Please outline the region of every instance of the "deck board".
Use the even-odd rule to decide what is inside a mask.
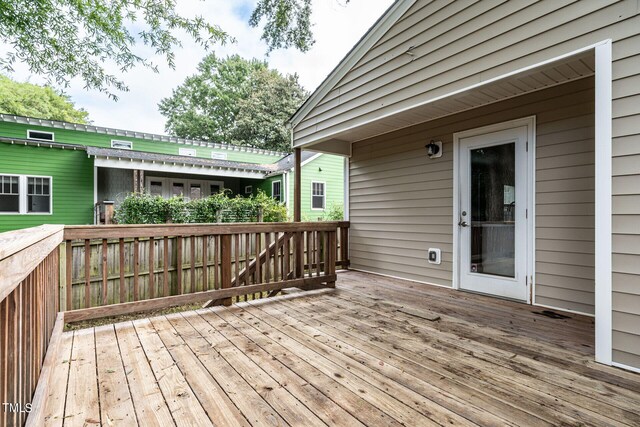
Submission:
[[[640,375],[593,363],[593,318],[570,314],[568,319],[552,319],[535,313],[543,308],[353,271],[339,274],[336,289],[292,293],[279,297],[63,333],[45,412],[46,425],[194,425],[209,426],[306,425],[382,426],[397,425],[609,425],[640,426]]]

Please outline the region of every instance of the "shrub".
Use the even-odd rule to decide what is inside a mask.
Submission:
[[[325,212],[323,215],[322,219],[326,221],[342,221],[344,218],[343,205],[333,202]]]
[[[229,191],[221,192],[212,196],[187,202],[181,197],[174,197],[168,200],[158,196],[153,196],[146,194],[129,194],[117,209],[115,215],[116,221],[121,224],[160,224],[168,222],[178,223],[252,222],[257,220],[259,208],[263,210],[263,222],[282,222],[287,221],[287,211],[285,206],[259,190],[257,195],[248,197],[237,196],[232,198]]]
[[[282,203],[277,201],[260,190],[259,189],[257,195],[253,197],[254,201],[258,207],[261,207],[263,211],[263,222],[283,222],[287,221],[287,207]]]
[[[128,195],[115,212],[115,219],[117,223],[124,224],[161,224],[166,222],[170,219],[169,210],[169,201],[159,196],[153,196],[146,194]]]

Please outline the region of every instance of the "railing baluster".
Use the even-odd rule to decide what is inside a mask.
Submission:
[[[71,240],[66,240],[65,244],[65,248],[66,256],[65,254],[66,268],[65,272],[66,276],[66,310],[72,310],[73,308],[72,292],[73,260],[73,249]]]
[[[316,264],[316,277],[320,277],[321,273],[320,247],[320,240],[321,236],[319,231],[315,231],[313,232],[314,234],[315,246],[314,248]]]
[[[219,279],[219,266],[220,240],[220,236],[216,235],[214,238],[214,284],[213,289],[220,289],[221,287]]]
[[[290,234],[284,233],[284,238],[283,249],[285,256],[284,255],[283,276],[283,280],[288,280],[290,271],[290,238],[291,240]]]
[[[313,269],[313,260],[311,257],[311,236],[309,232],[308,231],[304,231],[304,235],[306,243],[307,251],[307,262],[309,270],[309,277],[311,277]]]
[[[265,269],[264,267],[265,273],[265,283],[269,283],[271,278],[271,270],[270,261],[271,253],[270,249],[271,241],[271,233],[266,231],[265,236]]]
[[[273,281],[276,282],[280,279],[278,278],[279,274],[279,237],[277,232],[275,232],[274,235],[275,242],[274,253],[274,260],[273,265],[274,269],[273,274]]]
[[[196,248],[195,241],[195,236],[190,236],[190,289],[191,293],[195,292],[196,290],[195,270],[196,256],[195,252]]]
[[[103,239],[102,242],[102,304],[107,306],[108,300],[107,296],[108,286],[108,264],[107,259],[108,261],[107,254],[108,250],[107,239]]]
[[[148,271],[149,273],[148,278],[149,298],[151,299],[155,298],[155,242],[153,236],[149,240],[149,248]]]
[[[235,285],[240,287],[240,234],[236,234],[234,235],[235,245],[234,253],[235,259]]]
[[[124,243],[124,239],[120,237],[119,242],[119,275],[120,273],[119,282],[119,295],[120,303],[126,302],[125,287],[125,262]]]
[[[85,251],[85,293],[84,297],[85,301],[85,308],[91,307],[90,298],[90,285],[91,287],[90,278],[90,270],[91,266],[90,262],[91,256],[91,248],[89,239],[85,239],[85,246],[84,244]]]
[[[163,296],[170,296],[169,283],[169,241],[168,236],[164,236],[163,239]]]
[[[177,236],[177,256],[176,263],[177,285],[177,294],[179,295],[183,294],[183,288],[182,284],[183,274],[183,236]]]
[[[133,290],[133,297],[134,301],[139,301],[139,268],[140,264],[139,257],[139,238],[135,237],[134,240],[134,256],[133,261],[134,265]]]
[[[208,279],[208,257],[209,235],[202,235],[203,243],[202,249],[203,269],[202,274],[203,280],[203,290],[209,290]]]
[[[245,233],[245,262],[244,267],[245,271],[244,280],[244,285],[247,285],[251,283],[249,283],[249,279],[250,251],[250,235],[249,233]]]
[[[262,271],[260,259],[261,249],[261,243],[262,237],[261,232],[257,232],[255,236],[256,256],[256,270],[254,283],[258,284],[263,283],[262,276]]]

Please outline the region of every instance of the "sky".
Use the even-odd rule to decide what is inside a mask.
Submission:
[[[293,49],[273,51],[267,56],[267,45],[260,39],[261,29],[248,26],[249,16],[255,5],[255,0],[179,0],[177,10],[188,17],[200,14],[211,22],[219,25],[237,40],[234,44],[215,45],[210,49],[220,56],[235,54],[248,58],[266,59],[271,67],[285,74],[297,73],[301,84],[309,91],[313,91],[393,2],[393,0],[351,0],[346,6],[344,0],[313,0],[313,31],[317,43],[307,52],[303,53]],[[139,66],[122,76],[131,91],[118,94],[119,99],[116,103],[103,93],[84,90],[82,80],[73,79],[70,87],[63,89],[76,104],[89,112],[89,117],[93,125],[152,133],[166,133],[164,128],[165,118],[158,112],[157,105],[161,99],[171,95],[172,90],[183,82],[185,78],[195,73],[197,65],[206,52],[184,35],[179,35],[184,46],[176,51],[176,69],[171,69],[163,63],[159,68],[159,74]],[[43,83],[42,77],[29,74],[27,67],[15,63],[15,72],[9,76],[16,80]],[[154,59],[153,52],[148,49],[141,49],[142,53]],[[161,58],[155,58],[155,63],[162,63]]]

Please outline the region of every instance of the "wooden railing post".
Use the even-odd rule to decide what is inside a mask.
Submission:
[[[221,287],[222,289],[231,288],[232,275],[231,254],[232,249],[231,234],[225,234],[221,236]],[[222,301],[223,305],[230,306],[232,302],[232,298],[224,298]]]

